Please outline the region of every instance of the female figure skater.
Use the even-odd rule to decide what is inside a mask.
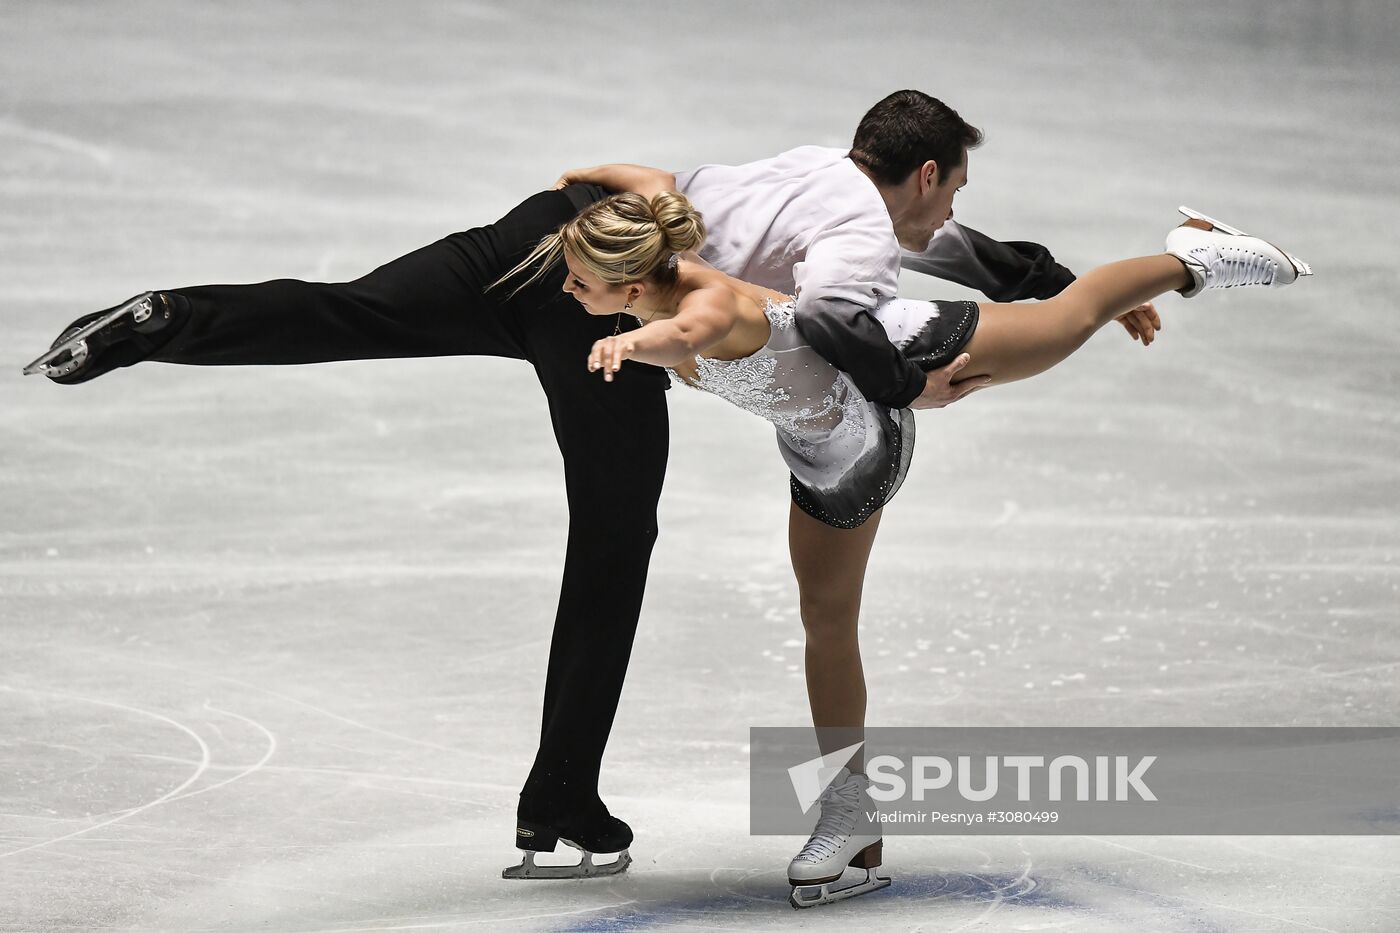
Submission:
[[[912,411],[889,409],[866,399],[851,379],[808,346],[794,325],[794,298],[729,276],[695,257],[705,238],[704,221],[682,193],[661,190],[619,193],[589,206],[540,243],[498,286],[533,269],[536,277],[562,259],[569,270],[563,287],[593,316],[631,314],[641,327],[596,341],[586,366],[610,382],[626,359],[666,368],[674,380],[715,394],[774,423],[780,451],[791,471],[790,549],[806,636],[806,671],[810,708],[824,754],[862,738],[867,699],[856,632],[863,580],[882,509],[899,488],[910,462],[914,432]],[[887,300],[874,314],[897,346],[939,314],[971,317],[973,326],[955,329],[961,345],[940,348],[945,354],[970,353],[966,378],[999,385],[1035,376],[1069,357],[1100,327],[1131,313],[1146,344],[1161,325],[1150,299],[1173,290],[1191,298],[1206,288],[1288,285],[1312,270],[1275,246],[1182,208],[1190,219],[1168,234],[1165,253],[1114,262],[1088,272],[1054,298],[1035,304]],[[808,906],[889,884],[871,872],[882,861],[879,825],[858,826],[868,784],[858,757],[827,789],[816,831],[789,867],[794,906]],[[833,894],[827,888],[849,866],[867,868],[866,881]],[[559,184],[591,180],[585,170],[566,175]]]
[[[520,289],[488,288],[584,206],[609,194],[596,184],[575,184],[530,196],[497,222],[446,236],[347,283],[321,283],[284,279],[250,285],[210,285],[149,292],[113,308],[79,317],[26,370],[62,384],[84,383],[119,368],[150,360],[189,365],[298,364],[336,360],[488,355],[529,361],[544,391],[563,462],[569,513],[568,541],[545,685],[540,745],[517,808],[516,844],[526,855],[508,877],[584,876],[626,869],[632,829],[608,812],[597,792],[600,766],[629,659],[656,529],[655,510],[667,461],[666,374],[659,368],[631,363],[604,383],[579,363],[596,341],[637,325],[576,313],[560,266]],[[1074,277],[1037,243],[999,243],[965,227],[931,245],[932,230],[948,216],[953,191],[966,182],[966,151],[982,137],[954,111],[920,91],[899,91],[876,103],[859,122],[849,151],[808,145],[744,166],[706,165],[682,175],[681,183],[710,214],[715,242],[728,245],[728,256],[711,256],[727,271],[787,292],[803,281],[805,337],[852,376],[867,397],[897,408],[941,407],[976,385],[950,386],[966,357],[938,362],[894,348],[867,311],[871,296],[896,291],[901,244],[918,254],[918,270],[974,287],[998,301],[1049,297]],[[578,866],[536,866],[533,853],[552,851],[559,842],[585,850]],[[945,341],[938,329],[917,334],[913,343],[932,347]],[[621,851],[608,868],[594,864],[589,853]]]

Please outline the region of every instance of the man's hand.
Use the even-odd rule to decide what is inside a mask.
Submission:
[[[575,184],[596,184],[614,193],[628,191],[636,193],[650,199],[660,192],[676,190],[676,179],[673,173],[652,167],[617,163],[568,170],[553,184],[553,191]]]
[[[1140,340],[1144,346],[1150,345],[1155,338],[1156,332],[1162,329],[1161,319],[1153,303],[1149,302],[1143,304],[1119,317],[1118,320],[1134,340]]]
[[[579,183],[582,179],[582,175],[588,170],[584,169],[572,169],[563,173],[550,189],[552,190],[559,190],[569,185]]]
[[[590,372],[602,370],[605,381],[613,381],[613,374],[617,372],[624,360],[631,358],[636,349],[634,341],[630,335],[616,335],[599,340],[594,344],[588,359],[588,368]]]
[[[956,374],[967,366],[970,360],[969,354],[963,353],[945,367],[928,372],[926,385],[922,393],[909,404],[912,409],[925,409],[942,408],[987,385],[992,381],[990,377],[963,380],[955,383]]]

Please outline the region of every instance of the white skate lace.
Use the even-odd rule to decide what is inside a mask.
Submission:
[[[1210,245],[1191,250],[1191,255],[1205,268],[1205,287],[1210,288],[1224,288],[1240,286],[1272,285],[1278,270],[1278,264],[1267,256],[1244,248]]]
[[[822,814],[808,842],[797,856],[797,860],[821,861],[832,856],[855,830],[860,804],[860,784],[856,781],[849,781],[841,785],[829,787],[821,796]]]

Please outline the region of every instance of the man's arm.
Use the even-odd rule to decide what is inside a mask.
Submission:
[[[924,372],[908,360],[890,340],[882,325],[871,315],[870,309],[850,300],[820,293],[820,289],[805,289],[799,295],[794,321],[802,337],[820,354],[839,369],[849,374],[856,385],[868,399],[893,408],[907,407],[925,390],[926,378]]]
[[[950,219],[938,232],[923,253],[903,252],[901,260],[902,267],[977,289],[993,301],[1004,302],[1053,297],[1075,280],[1075,275],[1067,268],[1059,264],[1045,247],[1031,242],[1000,242]]]
[[[863,394],[872,401],[895,408],[907,407],[923,391],[926,381],[923,371],[904,357],[871,311],[882,298],[893,297],[898,287],[897,248],[888,232],[873,223],[845,222],[818,233],[807,246],[802,259],[792,268],[797,297],[794,320],[802,337],[829,362],[849,375]]]
[[[953,381],[968,361],[965,353],[946,366],[926,373],[903,355],[872,311],[879,301],[893,296],[898,283],[887,232],[851,226],[839,226],[818,236],[808,247],[803,260],[794,267],[797,300],[795,322],[800,334],[817,352],[848,375],[867,398],[889,407],[942,408],[986,384],[984,380]]]
[[[555,190],[571,184],[589,183],[598,185],[614,192],[629,191],[650,198],[661,192],[677,190],[675,174],[656,168],[631,164],[607,164],[588,168],[572,169],[564,173],[554,185]]]
[[[892,408],[907,407],[920,410],[944,407],[987,385],[990,379],[958,380],[958,373],[971,361],[968,353],[961,354],[946,366],[926,372],[909,362],[888,338],[887,333],[865,307],[841,298],[828,297],[812,301],[795,315],[795,322],[804,339],[834,366],[850,374],[856,385],[867,398]]]

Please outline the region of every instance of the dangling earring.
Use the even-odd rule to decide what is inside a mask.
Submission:
[[[617,316],[613,336],[616,336],[620,334],[622,312],[619,312]],[[624,306],[623,312],[630,312],[632,305],[629,301]]]

